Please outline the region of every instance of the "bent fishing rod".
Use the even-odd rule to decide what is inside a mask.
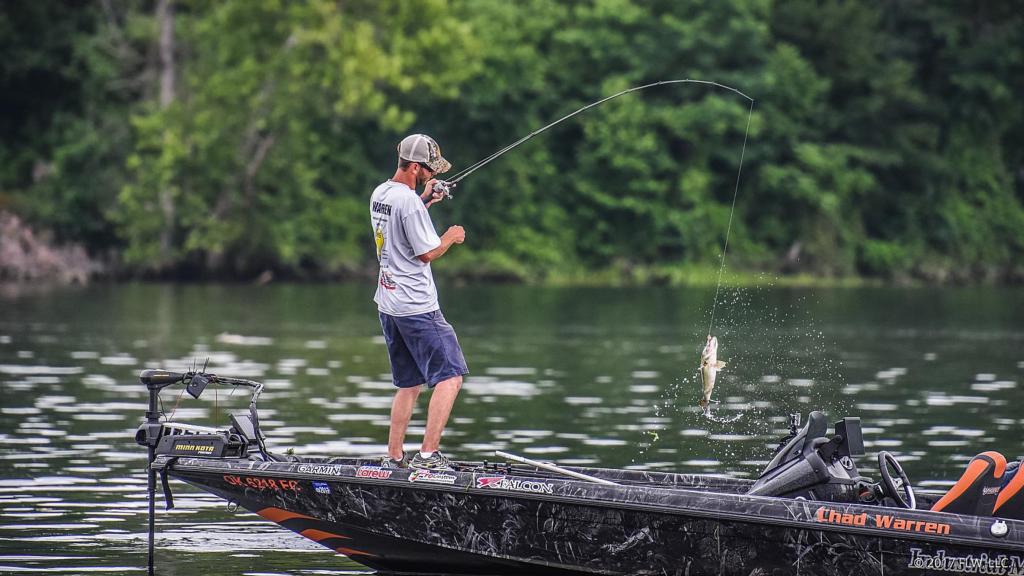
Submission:
[[[733,220],[748,136],[755,102],[753,98],[733,87],[711,81],[692,79],[676,79],[654,82],[626,89],[586,105],[532,132],[459,172],[447,181],[437,180],[432,188],[448,198],[452,198],[451,190],[462,180],[477,170],[527,141],[568,119],[611,100],[627,94],[663,85],[691,83],[712,86],[733,92],[749,101],[748,115],[735,183],[734,192],[724,244],[720,259],[720,264],[708,329],[708,335],[710,339],[714,322],[718,299]]]
[[[611,100],[627,94],[663,85],[690,83],[707,85],[729,90],[741,96],[749,101],[752,109],[754,103],[754,99],[735,88],[715,82],[695,79],[677,79],[673,80],[665,80],[633,87],[603,98],[582,107],[534,131],[466,168],[447,180],[437,180],[432,188],[448,198],[452,198],[451,192],[459,182],[477,170],[527,141],[568,119]]]

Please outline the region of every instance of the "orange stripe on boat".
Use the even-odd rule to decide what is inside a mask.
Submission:
[[[275,507],[268,507],[257,511],[257,514],[268,520],[277,523],[281,523],[293,519],[299,518],[304,519],[314,520],[316,519],[302,514]]]
[[[356,550],[349,548],[343,547],[335,548],[335,551],[350,557],[358,555],[364,556],[377,557],[376,555],[366,552]]]
[[[981,474],[988,468],[991,463],[985,459],[974,459],[969,465],[967,470],[961,478],[931,509],[931,511],[941,511],[954,501],[964,494],[964,492],[976,482]]]
[[[1007,464],[1005,457],[1001,453],[993,451],[986,451],[978,456],[986,456],[992,459],[992,460],[995,465],[995,470],[994,474],[995,478],[1001,478],[1005,471]]]
[[[1024,489],[1024,470],[1018,469],[1013,479],[999,492],[995,506],[994,512],[998,512],[1001,507]]]
[[[306,529],[299,533],[301,535],[317,542],[332,538],[349,539],[349,537],[311,528],[312,529]]]

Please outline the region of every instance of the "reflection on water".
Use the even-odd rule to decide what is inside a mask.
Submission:
[[[757,475],[787,428],[788,413],[822,409],[834,420],[849,414],[863,417],[868,470],[878,449],[896,453],[918,486],[947,488],[973,454],[993,448],[1014,459],[1022,452],[1019,378],[1024,370],[1024,297],[1017,291],[994,289],[922,290],[818,290],[760,289],[723,291],[714,331],[728,368],[718,376],[716,415],[744,417],[729,425],[704,419],[696,405],[699,383],[697,368],[711,296],[708,290],[475,287],[444,290],[445,315],[456,325],[471,369],[445,437],[445,451],[461,458],[491,458],[495,449],[572,464]],[[213,372],[258,379],[267,384],[259,404],[270,448],[304,454],[383,455],[392,389],[375,310],[363,286],[175,286],[125,285],[0,300],[0,572],[32,572],[130,574],[145,570],[145,453],[132,440],[146,407],[146,391],[136,378],[143,367],[181,369],[206,363]],[[228,512],[221,501],[178,484],[175,510],[158,514],[158,560],[166,573],[281,574],[346,574],[363,572],[358,565],[248,514]],[[211,388],[198,402],[174,389],[163,394],[163,409],[175,419],[218,424],[246,404],[247,395]],[[409,430],[414,440],[424,428],[424,401]]]

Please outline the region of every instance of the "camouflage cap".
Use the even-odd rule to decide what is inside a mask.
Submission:
[[[431,137],[421,134],[413,134],[403,139],[398,146],[398,155],[400,159],[426,164],[436,174],[441,174],[446,172],[451,168],[451,164],[441,156],[440,146]]]

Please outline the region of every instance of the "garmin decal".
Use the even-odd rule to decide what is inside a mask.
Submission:
[[[300,473],[323,475],[344,475],[344,468],[332,465],[306,464],[302,464],[297,467],[297,471]]]

